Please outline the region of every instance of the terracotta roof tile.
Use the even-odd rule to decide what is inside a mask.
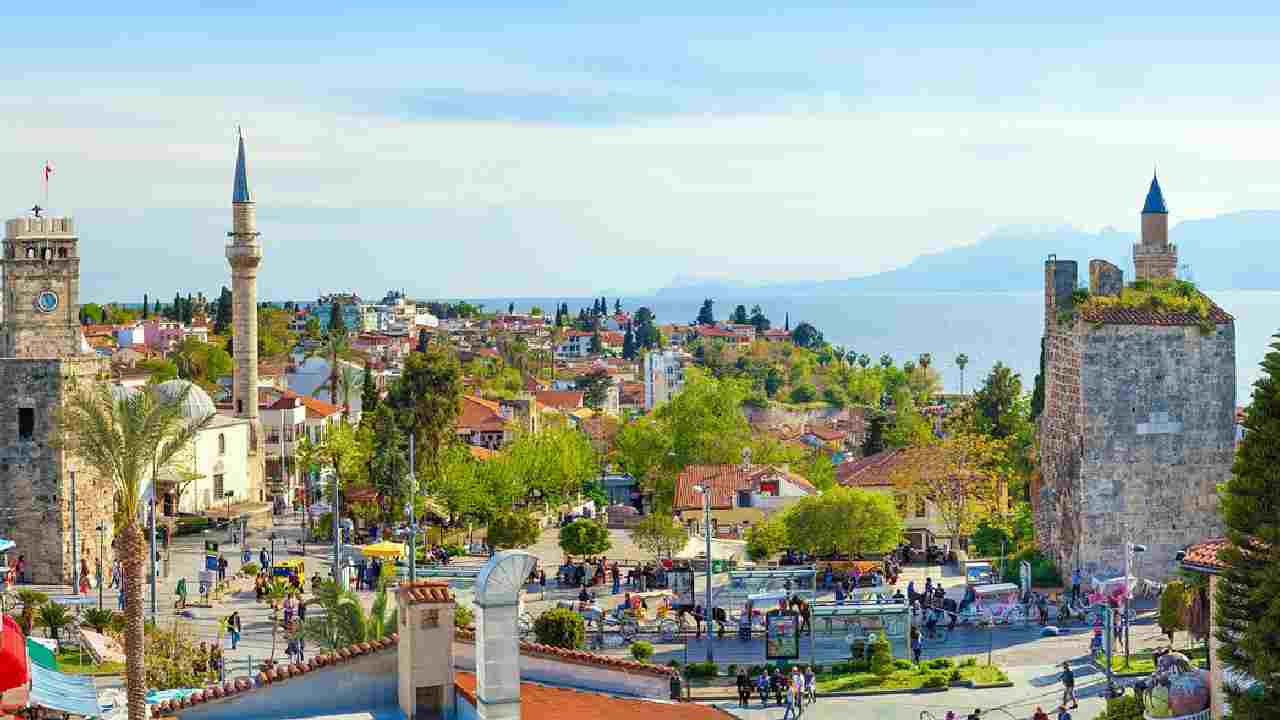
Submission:
[[[1218,552],[1229,544],[1229,539],[1221,537],[1207,540],[1189,547],[1185,552],[1182,563],[1201,569],[1220,570],[1225,566],[1218,558]]]
[[[892,485],[891,475],[907,456],[902,450],[885,450],[885,451],[838,465],[835,474],[836,483],[848,487],[880,487]]]
[[[737,465],[688,465],[678,477],[674,510],[694,510],[702,508],[702,497],[692,488],[698,485],[711,490],[711,508],[716,509],[728,509],[736,506],[736,498],[739,491],[755,489],[758,482],[777,475],[811,493],[816,492],[816,488],[802,477],[781,468],[767,465]]]
[[[727,720],[734,716],[713,706],[690,703],[679,703],[615,697],[601,693],[555,687],[523,682],[520,691],[520,717],[524,720],[555,720],[597,718],[612,720]],[[476,703],[476,679],[474,673],[458,672],[455,676],[455,684],[459,692],[472,704]]]
[[[1198,325],[1203,321],[1198,314],[1190,312],[1178,312],[1148,307],[1131,307],[1116,305],[1096,305],[1087,303],[1080,307],[1080,316],[1085,322],[1124,325],[1189,326]],[[1234,318],[1211,301],[1208,319],[1215,324],[1233,323]]]
[[[541,391],[534,394],[538,403],[544,405],[558,409],[577,409],[583,407],[583,401],[584,393],[579,391]]]
[[[521,641],[518,646],[522,655],[538,656],[581,665],[605,667],[623,671],[666,677],[678,674],[674,668],[582,651],[577,651],[536,643]],[[455,639],[464,642],[475,642],[476,636],[474,629],[460,629],[455,632]]]
[[[455,427],[460,430],[499,432],[506,429],[507,423],[501,414],[499,404],[482,398],[470,395],[464,395],[460,401],[458,418],[455,422]]]
[[[454,598],[446,582],[436,581],[426,581],[420,580],[412,583],[401,583],[394,589],[404,603],[412,605],[423,604],[454,604]]]

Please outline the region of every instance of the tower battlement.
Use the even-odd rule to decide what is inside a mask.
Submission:
[[[31,237],[39,238],[53,236],[75,236],[74,219],[70,217],[22,217],[6,220],[5,225],[5,239],[25,239]]]

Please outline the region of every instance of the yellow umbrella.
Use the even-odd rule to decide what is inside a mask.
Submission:
[[[381,558],[399,558],[405,554],[405,548],[403,543],[387,541],[380,541],[380,542],[360,547],[360,552],[366,556]]]

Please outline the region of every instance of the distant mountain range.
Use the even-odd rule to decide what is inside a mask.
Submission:
[[[1013,227],[998,229],[975,244],[920,256],[904,267],[872,275],[831,281],[749,285],[726,280],[679,279],[656,293],[661,297],[716,297],[746,292],[761,296],[813,295],[892,290],[931,291],[1035,290],[1043,287],[1043,263],[1049,254],[1079,262],[1082,281],[1087,281],[1087,262],[1095,257],[1108,260],[1125,269],[1126,280],[1133,277],[1131,249],[1137,235],[1108,228],[1094,234],[1066,226],[1054,228]],[[1275,261],[1280,245],[1280,210],[1262,210],[1241,212],[1179,223],[1170,230],[1170,240],[1178,246],[1180,265],[1199,286],[1209,289],[1280,289],[1280,262]]]

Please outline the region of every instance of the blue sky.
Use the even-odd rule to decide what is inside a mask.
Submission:
[[[372,3],[353,11],[347,4],[208,2],[58,3],[56,18],[31,7],[6,8],[6,40],[0,52],[0,142],[6,161],[0,187],[14,214],[39,196],[38,170],[47,158],[57,166],[50,204],[82,219],[84,295],[88,300],[217,288],[228,274],[223,257],[235,126],[243,124],[266,250],[259,291],[266,297],[307,297],[322,289],[355,289],[370,295],[394,286],[441,296],[571,296],[657,288],[678,275],[728,277],[747,282],[848,277],[902,265],[918,254],[972,242],[999,225],[1044,222],[1133,229],[1152,165],[1158,163],[1174,221],[1245,209],[1280,207],[1274,129],[1280,74],[1268,6],[1235,5],[1239,14],[1205,13],[1218,7],[1175,3],[1128,5],[1015,3],[774,6],[748,3],[488,3]]]

